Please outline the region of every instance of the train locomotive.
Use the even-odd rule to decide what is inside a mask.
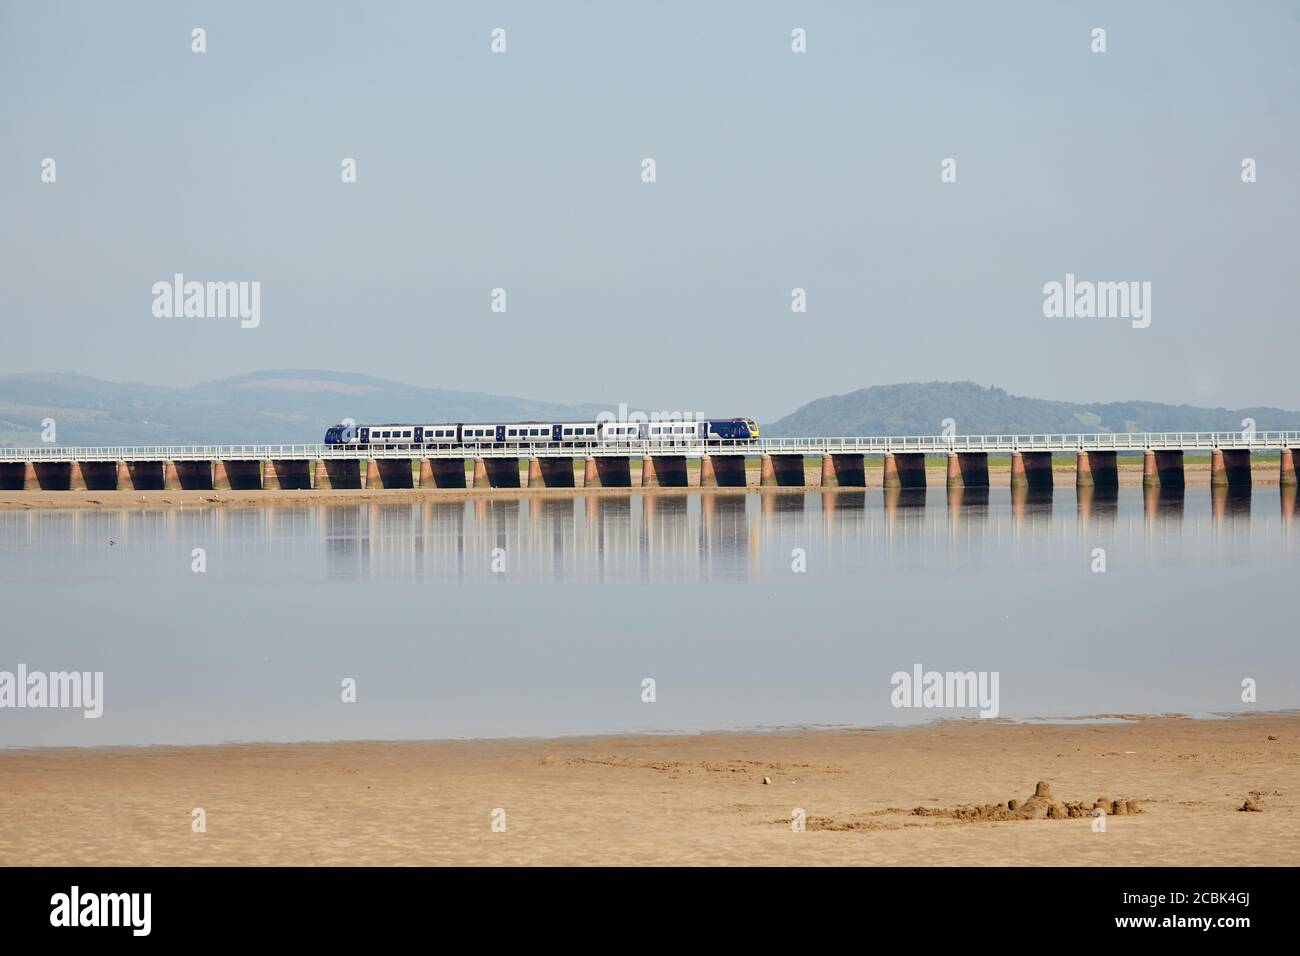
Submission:
[[[582,446],[641,443],[666,444],[737,444],[755,441],[761,436],[759,426],[751,417],[686,421],[650,421],[526,422],[504,423],[383,424],[333,425],[326,430],[323,443],[330,445],[437,448],[488,446]]]

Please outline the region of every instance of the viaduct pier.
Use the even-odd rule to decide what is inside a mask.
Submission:
[[[1117,487],[1119,455],[1142,456],[1144,488],[1175,488],[1184,485],[1184,454],[1209,456],[1212,487],[1250,487],[1252,453],[1278,454],[1280,486],[1295,487],[1300,432],[1228,432],[764,439],[752,442],[671,442],[491,444],[436,447],[429,445],[212,445],[0,448],[0,491],[218,490],[576,488],[576,466],[583,466],[583,487],[633,488],[632,460],[640,460],[639,488],[671,488],[691,485],[688,463],[698,462],[698,487],[747,487],[746,460],[758,459],[760,488],[804,487],[806,460],[821,460],[821,487],[867,487],[866,458],[883,458],[883,487],[904,489],[925,488],[927,458],[946,458],[948,489],[989,487],[989,455],[1009,457],[1011,488],[1046,489],[1053,486],[1053,455],[1074,454],[1078,487]]]

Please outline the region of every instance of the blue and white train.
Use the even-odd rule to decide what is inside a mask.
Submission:
[[[324,439],[326,445],[449,447],[478,446],[529,446],[538,444],[580,446],[635,443],[680,444],[704,442],[708,444],[751,442],[761,437],[759,426],[751,417],[690,421],[630,422],[625,421],[553,422],[335,425],[327,429]]]

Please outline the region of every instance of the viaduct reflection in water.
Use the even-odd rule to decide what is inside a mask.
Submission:
[[[94,568],[102,574],[189,571],[192,550],[203,549],[210,573],[239,574],[246,558],[249,569],[273,558],[277,574],[338,578],[522,578],[540,581],[745,579],[791,571],[799,549],[811,569],[849,573],[947,565],[1076,561],[1081,548],[1116,546],[1151,563],[1174,561],[1209,542],[1224,556],[1256,556],[1264,548],[1290,561],[1296,554],[1296,489],[1108,489],[1013,489],[892,489],[801,492],[640,493],[438,500],[410,503],[374,503],[0,512],[0,564],[24,564],[55,575],[67,550],[106,555]]]

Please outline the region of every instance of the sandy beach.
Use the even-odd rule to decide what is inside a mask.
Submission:
[[[482,864],[1210,865],[1297,865],[1300,853],[1300,713],[1209,720],[1163,717],[1083,724],[1020,724],[971,720],[900,729],[440,742],[379,742],[162,748],[50,749],[0,752],[0,865],[213,864]],[[1101,796],[1127,812],[1107,817],[1106,832],[1094,832],[1092,818],[1009,819],[1008,800],[1026,801],[1042,780],[1061,803],[1091,806]],[[206,833],[192,831],[194,809],[205,812]],[[792,813],[804,810],[805,831],[792,830]],[[505,832],[493,832],[494,811],[504,811]]]

